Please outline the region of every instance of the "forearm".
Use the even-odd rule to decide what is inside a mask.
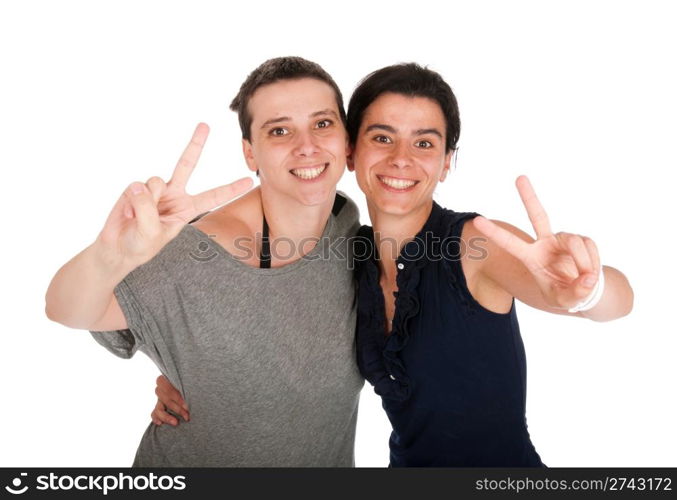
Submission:
[[[105,247],[98,239],[61,267],[52,280],[47,291],[45,299],[46,303],[45,312],[49,319],[72,328],[87,329],[104,315],[113,296],[114,287],[137,265],[126,264]]]
[[[625,275],[615,268],[607,266],[603,266],[604,278],[605,282],[603,295],[597,305],[593,308],[587,311],[583,311],[579,313],[582,317],[601,322],[613,320],[629,314],[633,308],[634,295],[633,291]]]

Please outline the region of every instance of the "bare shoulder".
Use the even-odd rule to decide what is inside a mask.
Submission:
[[[259,189],[254,189],[238,199],[222,207],[207,214],[191,225],[195,227],[206,234],[230,253],[236,255],[243,253],[243,249],[247,249],[247,255],[254,246],[255,234],[257,230],[256,221],[260,221],[260,194]]]
[[[461,263],[468,290],[475,300],[486,309],[493,312],[503,314],[511,310],[513,296],[486,276],[485,267],[491,261],[490,256],[498,249],[474,225],[471,218],[464,223],[461,234],[462,246]],[[507,229],[504,224],[509,224],[496,220],[492,221]]]

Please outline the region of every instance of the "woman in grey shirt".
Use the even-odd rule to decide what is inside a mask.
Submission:
[[[243,151],[248,167],[260,176],[260,186],[222,208],[203,214],[239,194],[248,186],[246,180],[193,197],[185,194],[185,186],[207,137],[207,127],[200,124],[168,183],[157,177],[131,185],[114,207],[96,242],[61,268],[49,286],[46,309],[48,317],[67,326],[90,330],[95,339],[116,355],[128,358],[141,349],[182,393],[193,412],[192,425],[179,428],[149,426],[142,439],[133,465],[143,466],[352,466],[358,398],[363,382],[355,364],[355,296],[346,238],[357,231],[358,210],[352,201],[336,193],[336,184],[345,171],[348,143],[342,99],[336,83],[317,65],[299,58],[278,58],[266,62],[247,77],[231,107],[238,112],[243,138]]]

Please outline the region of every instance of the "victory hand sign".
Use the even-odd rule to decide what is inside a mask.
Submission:
[[[597,247],[593,240],[587,237],[564,232],[552,233],[547,215],[527,177],[521,175],[515,183],[536,234],[536,240],[529,243],[489,220],[480,216],[474,218],[473,222],[475,227],[495,244],[523,263],[532,275],[547,305],[555,309],[570,309],[590,296],[600,276],[600,259]]]
[[[190,195],[185,191],[186,185],[198,161],[209,132],[208,125],[200,123],[197,127],[190,142],[176,165],[171,180],[167,184],[159,177],[151,177],[145,184],[138,182],[133,183],[126,189],[113,208],[98,238],[116,260],[135,263],[139,265],[149,260],[161,250],[164,245],[176,236],[185,225],[198,215],[217,207],[244,193],[252,186],[252,180],[247,178],[194,195]]]

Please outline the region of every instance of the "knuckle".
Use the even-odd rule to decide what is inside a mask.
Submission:
[[[125,191],[125,195],[133,199],[133,190],[138,187],[143,187],[144,183],[137,181],[131,182]]]
[[[582,238],[578,235],[574,235],[576,234],[570,236],[570,242],[573,246],[580,247],[581,244],[583,244],[583,242]]]
[[[158,176],[151,176],[147,181],[146,183],[149,184],[164,184],[164,183],[163,179]]]

